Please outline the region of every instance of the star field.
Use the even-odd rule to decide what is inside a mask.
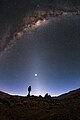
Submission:
[[[59,8],[53,9],[48,7],[46,8],[47,4],[48,6],[49,1],[48,0],[44,6],[41,1],[27,1],[27,2],[24,0],[23,2],[14,0],[14,2],[9,0],[9,2],[5,0],[1,2],[0,7],[1,10],[0,19],[0,52],[0,90],[8,92],[12,94],[25,95],[27,94],[27,89],[30,84],[32,88],[31,94],[38,95],[43,95],[46,93],[48,93],[52,95],[58,95],[80,87],[80,21],[80,14],[79,10],[74,9],[71,11],[69,11],[73,9],[67,8],[63,10]],[[41,6],[41,5],[46,7],[43,8],[39,6]]]

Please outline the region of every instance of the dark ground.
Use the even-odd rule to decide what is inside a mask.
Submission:
[[[48,96],[44,97],[38,96],[40,97],[35,96],[25,97],[15,96],[1,97],[0,100],[0,120],[80,120],[80,89],[77,90],[66,94],[59,97],[52,97]]]

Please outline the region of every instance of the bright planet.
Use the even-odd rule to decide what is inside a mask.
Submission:
[[[37,77],[37,74],[35,74],[35,77]]]

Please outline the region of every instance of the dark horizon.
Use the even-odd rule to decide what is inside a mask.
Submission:
[[[36,95],[32,94],[29,96],[41,97],[39,96],[44,97],[45,97],[46,94],[51,97],[55,97],[53,98],[57,97],[61,97],[64,96],[62,97],[73,94],[79,91],[80,91],[80,88],[78,88],[73,90],[72,90],[65,93],[63,93],[59,95],[56,96],[48,94],[49,93],[45,93],[44,95],[39,94],[41,95]],[[0,98],[1,96],[5,97],[5,95],[8,96],[6,95],[17,96],[24,97],[28,97],[28,94],[24,95],[12,94],[5,91],[1,91],[0,89]]]

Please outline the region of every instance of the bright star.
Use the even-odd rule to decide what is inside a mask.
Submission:
[[[35,74],[35,77],[37,77],[37,74]]]

